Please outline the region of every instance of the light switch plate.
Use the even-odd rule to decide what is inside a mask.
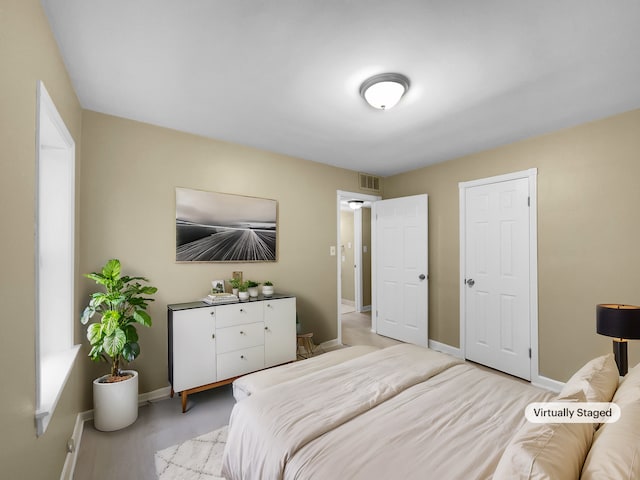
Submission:
[[[330,254],[331,256],[335,256],[336,254],[336,247],[334,246],[330,246]]]

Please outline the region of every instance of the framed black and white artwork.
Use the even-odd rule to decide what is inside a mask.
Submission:
[[[277,201],[275,200],[183,188],[177,187],[176,192],[176,262],[269,262],[277,260]]]

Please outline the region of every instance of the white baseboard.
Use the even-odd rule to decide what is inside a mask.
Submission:
[[[531,385],[552,391],[557,393],[561,391],[565,384],[547,377],[541,376],[536,376],[531,379]],[[458,348],[432,340],[428,340],[428,347],[434,350],[454,356],[459,358],[463,358],[461,350]]]
[[[454,356],[458,358],[462,358],[462,354],[460,349],[443,343],[438,342],[434,340],[428,340],[428,348],[447,354]]]
[[[80,446],[81,440],[85,421],[89,420],[93,418],[93,410],[89,411],[81,412],[77,415],[72,436],[70,440],[73,446],[72,451],[68,452],[66,456],[62,471],[60,476],[60,480],[73,480],[78,453]]]
[[[81,412],[77,415],[71,440],[73,447],[72,451],[67,453],[63,469],[61,473],[60,480],[72,480],[74,476],[75,468],[77,461],[77,457],[80,447],[84,425],[85,422],[93,419],[93,410]],[[171,386],[167,386],[150,392],[146,392],[138,396],[138,404],[141,405],[146,403],[165,399],[170,397]]]
[[[144,393],[139,395],[138,400],[140,405],[144,403],[156,401],[165,399],[170,397],[171,387],[167,386],[156,390],[149,392]]]
[[[531,383],[534,386],[546,389],[558,393],[561,391],[565,384],[566,383],[560,382],[546,377],[540,376],[532,378]]]
[[[366,305],[368,306],[363,306],[361,311],[363,312],[367,312],[371,311],[372,307],[371,305]]]
[[[356,301],[352,300],[341,298],[341,303],[347,305],[351,306],[355,306],[355,302]]]

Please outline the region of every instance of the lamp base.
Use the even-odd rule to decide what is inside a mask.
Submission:
[[[623,339],[613,339],[613,351],[615,358],[616,364],[618,368],[620,376],[625,376],[628,371],[628,356],[627,341]]]

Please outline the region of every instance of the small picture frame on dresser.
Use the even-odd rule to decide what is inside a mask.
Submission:
[[[225,284],[223,280],[212,280],[212,289],[211,293],[213,294],[218,293],[224,293],[225,291]]]

